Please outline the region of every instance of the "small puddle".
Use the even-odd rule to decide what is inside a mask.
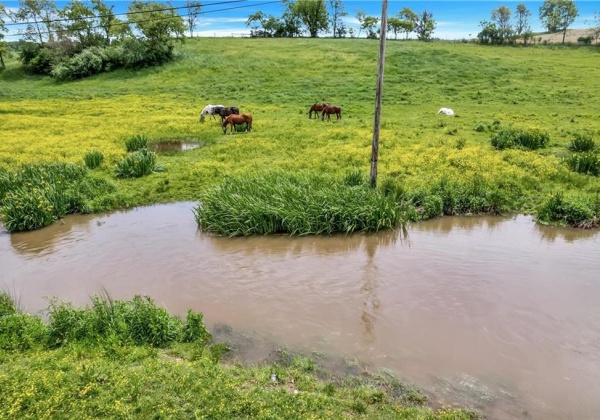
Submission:
[[[151,150],[159,153],[174,152],[181,152],[193,150],[199,148],[203,145],[201,142],[171,140],[173,141],[163,141],[156,143],[150,144],[149,147]]]

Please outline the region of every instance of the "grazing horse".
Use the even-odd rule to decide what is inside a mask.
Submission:
[[[322,120],[324,120],[326,114],[329,122],[330,120],[330,115],[332,114],[336,114],[336,120],[340,120],[342,118],[341,114],[342,108],[341,110],[341,106],[326,106],[322,111]]]
[[[312,117],[313,111],[315,115],[315,119],[317,117],[318,113],[324,111],[322,110],[330,104],[327,103],[316,103],[312,105],[309,111],[309,119],[313,118]]]
[[[205,116],[210,114],[213,118],[217,118],[214,116],[217,115],[220,109],[224,108],[224,106],[222,105],[214,105],[210,104],[203,108],[203,109],[200,114],[199,118],[199,122],[204,122]]]
[[[239,108],[234,106],[230,106],[232,107],[224,107],[219,110],[218,113],[221,117],[222,124],[226,117],[233,114],[238,115],[239,115]]]
[[[231,114],[225,118],[224,122],[222,123],[222,127],[224,134],[226,134],[228,125],[231,125],[231,134],[233,134],[235,126],[238,125],[246,124],[246,131],[249,132],[252,130],[252,115],[245,113],[240,115],[236,114]]]

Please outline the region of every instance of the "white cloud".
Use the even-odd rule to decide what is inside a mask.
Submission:
[[[201,22],[206,22],[207,24],[220,23],[245,23],[248,19],[243,17],[235,18],[202,18],[202,17],[198,19]]]

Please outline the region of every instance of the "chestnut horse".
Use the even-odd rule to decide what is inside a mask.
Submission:
[[[318,113],[324,111],[322,110],[330,104],[327,103],[316,103],[312,105],[309,111],[309,119],[312,118],[312,115],[313,111],[315,115],[315,119],[317,117]]]
[[[232,107],[224,107],[220,109],[216,112],[221,116],[221,123],[222,121],[222,124],[226,117],[233,114],[238,115],[239,115],[239,108],[234,106],[230,106]]]
[[[332,114],[336,114],[336,119],[339,120],[342,118],[341,114],[342,108],[341,110],[341,106],[326,106],[322,111],[322,120],[324,120],[326,113],[327,115],[328,121],[330,121],[330,115]]]
[[[226,134],[228,125],[231,125],[231,134],[233,134],[235,126],[239,125],[246,124],[246,131],[249,132],[252,130],[252,115],[245,113],[240,115],[232,114],[226,117],[222,125],[223,132]]]

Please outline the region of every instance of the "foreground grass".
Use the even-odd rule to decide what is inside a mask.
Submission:
[[[39,318],[19,312],[7,293],[0,293],[0,418],[87,418],[110,417],[173,418],[255,418],[268,419],[291,418],[347,418],[466,419],[475,418],[478,414],[458,409],[434,410],[425,405],[426,398],[416,390],[401,383],[391,374],[351,376],[337,375],[322,369],[310,358],[279,351],[277,359],[257,365],[247,366],[233,359],[230,363],[219,363],[227,347],[211,341],[200,314],[189,312],[185,321],[168,314],[148,299],[137,297],[131,301],[113,301],[106,297],[93,297],[91,307],[79,309],[65,303],[53,301],[48,315],[49,323],[45,325]]]
[[[377,44],[368,40],[254,39],[192,39],[182,46],[177,61],[163,67],[135,72],[121,71],[71,83],[59,83],[47,78],[31,78],[22,74],[13,58],[8,61],[8,69],[1,73],[0,113],[4,140],[0,144],[0,168],[8,170],[19,164],[43,161],[82,162],[86,153],[98,149],[105,157],[96,174],[116,183],[119,199],[112,202],[117,207],[181,200],[196,200],[206,188],[219,185],[225,177],[247,177],[248,173],[276,170],[298,173],[326,174],[341,178],[351,170],[369,174]],[[600,193],[600,178],[572,171],[563,161],[571,155],[567,147],[577,135],[600,137],[600,106],[595,95],[600,89],[600,80],[595,76],[600,65],[598,48],[537,47],[533,48],[493,48],[467,44],[401,42],[390,42],[387,51],[379,167],[380,181],[390,178],[405,190],[424,191],[444,180],[455,184],[479,179],[490,186],[517,191],[507,211],[535,212],[553,193],[587,199]],[[146,135],[151,143],[162,140],[185,139],[200,141],[205,147],[192,151],[159,156],[158,162],[166,171],[139,179],[115,179],[114,166],[125,156],[125,141],[135,135]],[[251,133],[224,137],[217,122],[198,123],[198,113],[206,103],[224,103],[254,114],[255,130]],[[494,127],[542,130],[550,136],[547,146],[536,151],[512,149],[496,150],[490,142]],[[323,99],[343,106],[343,120],[338,123],[307,119],[308,106]],[[452,107],[457,115],[453,118],[434,114],[441,106]]]

